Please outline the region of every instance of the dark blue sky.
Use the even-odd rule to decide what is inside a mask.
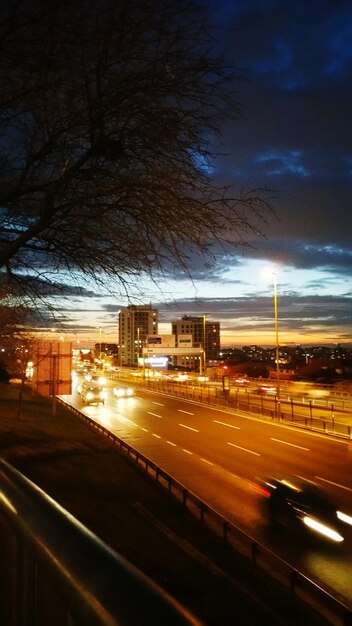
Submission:
[[[219,151],[224,154],[214,164],[216,176],[240,189],[265,188],[275,190],[274,205],[277,217],[266,226],[264,239],[252,241],[244,255],[235,251],[230,263],[219,257],[219,264],[210,271],[194,265],[194,285],[186,280],[184,275],[176,275],[169,284],[160,284],[162,295],[151,286],[146,299],[159,307],[162,321],[167,322],[184,314],[208,314],[209,318],[221,321],[224,344],[273,343],[272,285],[262,279],[260,268],[274,263],[277,269],[281,342],[308,343],[349,343],[352,339],[352,288],[351,279],[352,255],[352,3],[338,0],[231,0],[199,0],[219,24],[221,47],[241,78],[235,85],[243,119],[227,124]],[[77,314],[85,314],[87,334],[90,328],[89,315],[96,315],[91,330],[101,325],[114,328],[119,304],[99,298],[88,301]]]

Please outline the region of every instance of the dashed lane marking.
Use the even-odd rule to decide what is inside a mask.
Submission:
[[[227,444],[231,446],[241,450],[249,453],[256,456],[262,456],[258,453],[253,451],[237,445],[230,442],[227,442]]]
[[[238,430],[240,430],[240,427],[232,425],[233,424],[226,423],[218,420],[214,420],[214,424],[215,423],[222,425]]]
[[[288,442],[279,439],[273,438],[269,438],[273,441],[296,448],[306,451],[310,451],[310,449]]]
[[[199,432],[199,430],[189,426],[185,425],[181,423],[179,423],[179,427],[180,426],[187,429],[192,431],[200,433]]]

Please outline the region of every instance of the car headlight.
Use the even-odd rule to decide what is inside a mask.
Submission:
[[[99,394],[99,398],[102,399],[106,398],[105,397],[105,392],[103,391],[102,390]]]
[[[131,388],[127,388],[126,391],[126,395],[129,396],[133,395],[133,389]]]
[[[328,538],[336,542],[341,542],[345,539],[338,532],[322,523],[308,516],[304,516],[303,519],[304,524],[318,533],[323,535]]]
[[[87,392],[86,397],[87,400],[92,400],[94,396],[93,396],[92,392]]]
[[[342,521],[347,524],[352,525],[352,517],[340,511],[336,511],[338,519]]]
[[[124,389],[120,388],[115,388],[114,390],[114,394],[119,397],[122,397],[124,394]]]

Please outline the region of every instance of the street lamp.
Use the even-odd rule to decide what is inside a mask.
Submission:
[[[272,272],[274,283],[274,305],[275,327],[275,340],[276,368],[277,390],[276,396],[277,402],[277,409],[280,413],[280,377],[279,354],[279,338],[278,315],[278,309],[277,286],[277,277],[276,270]]]
[[[137,330],[137,364],[139,367],[140,350],[140,327],[138,327]]]
[[[275,401],[276,401],[276,412],[279,417],[280,413],[280,377],[279,354],[279,332],[278,309],[277,284],[277,273],[275,269],[270,268],[264,271],[265,275],[267,276],[269,275],[273,277],[274,293],[274,307],[275,329],[275,350],[276,372],[276,379],[277,389]]]
[[[204,377],[206,374],[206,331],[206,316],[204,313],[203,318],[203,350],[204,368]]]
[[[202,352],[200,353],[199,360],[199,372],[200,376],[205,376],[206,372],[206,352],[205,348],[206,332],[206,315],[203,315],[203,335],[201,349],[202,347]],[[201,335],[201,330],[200,333]]]

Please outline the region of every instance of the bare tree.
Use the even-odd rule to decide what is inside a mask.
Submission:
[[[3,0],[0,10],[0,260],[9,281],[17,281],[23,293],[34,293],[36,286],[55,281],[59,272],[80,273],[101,282],[110,277],[122,285],[127,278],[175,264],[187,271],[194,251],[211,261],[214,244],[229,247],[245,245],[249,237],[262,231],[270,206],[261,193],[256,191],[235,195],[231,190],[217,185],[211,174],[213,137],[219,135],[223,121],[240,116],[234,92],[234,73],[213,53],[212,32],[200,10],[185,0]]]

